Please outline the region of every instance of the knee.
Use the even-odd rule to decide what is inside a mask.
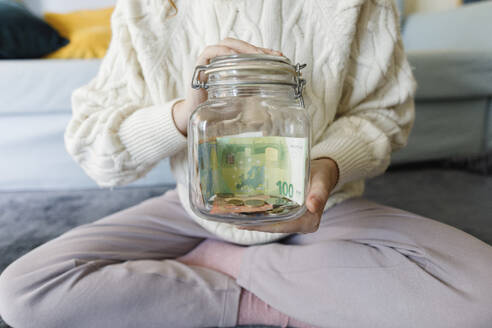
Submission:
[[[458,320],[462,323],[462,327],[488,327],[492,321],[492,312],[491,310],[492,306],[492,302],[489,297],[488,301],[478,300],[472,300],[468,306],[464,306],[460,309],[460,313],[461,319],[455,320],[455,324]]]
[[[476,327],[487,326],[491,324],[492,320],[492,279],[487,279],[482,285],[479,291],[476,292],[475,295],[471,295],[470,299],[472,304],[469,313],[472,313],[472,317],[476,320]]]
[[[460,311],[460,316],[463,321],[463,326],[472,327],[489,327],[492,321],[492,280],[487,277],[476,277],[470,282],[471,288],[465,289],[461,304],[458,304]]]
[[[470,306],[469,312],[473,314],[477,321],[477,327],[490,327],[492,320],[492,247],[487,246],[486,251],[482,253],[476,251],[473,255],[474,260],[473,263],[468,263],[467,270],[471,272],[467,275],[468,279],[467,289],[468,293],[468,298]]]
[[[18,294],[21,289],[17,284],[15,277],[15,273],[13,269],[15,266],[15,261],[3,271],[0,276],[0,314],[4,321],[12,325],[17,322],[16,318],[20,317],[20,309],[16,306],[18,301],[20,298]]]
[[[32,292],[35,287],[28,282],[28,275],[22,273],[19,269],[24,266],[21,258],[9,265],[0,275],[0,315],[4,321],[13,327],[23,327],[32,326],[34,317],[33,312],[34,303],[32,297]]]

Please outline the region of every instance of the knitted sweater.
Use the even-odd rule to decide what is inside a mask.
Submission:
[[[237,38],[259,46],[279,50],[294,62],[308,63],[303,75],[308,82],[304,94],[305,104],[312,123],[312,158],[331,157],[339,166],[339,181],[327,204],[327,208],[343,200],[363,193],[364,179],[383,173],[389,164],[391,152],[405,146],[414,118],[413,96],[415,83],[402,46],[397,15],[392,0],[178,0],[176,13],[166,0],[120,0],[112,17],[113,38],[96,79],[73,93],[73,115],[65,134],[66,149],[87,173],[102,187],[124,185],[144,176],[162,159],[169,157],[182,204],[194,220],[224,240],[241,244],[256,244],[277,240],[287,234],[240,230],[229,224],[204,220],[191,213],[188,197],[186,138],[177,130],[172,117],[172,105],[184,97],[189,86],[196,59],[204,48],[227,37]]]

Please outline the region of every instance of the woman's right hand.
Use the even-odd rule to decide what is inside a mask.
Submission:
[[[227,38],[215,45],[207,46],[198,58],[196,65],[208,65],[211,59],[218,56],[238,54],[266,54],[280,56],[284,55],[279,51],[258,47],[246,42],[237,39]],[[194,89],[190,86],[185,100],[180,101],[175,104],[173,108],[173,117],[176,126],[181,133],[186,136],[189,117],[193,111],[198,105],[207,100],[207,91],[203,89]]]

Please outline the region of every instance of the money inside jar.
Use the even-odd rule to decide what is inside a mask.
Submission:
[[[301,207],[304,197],[305,167],[305,158],[308,144],[306,138],[273,137],[253,136],[249,134],[215,138],[208,141],[202,141],[199,146],[199,161],[200,185],[205,204],[209,205],[211,214],[247,215],[250,219],[253,215],[263,216],[280,216],[288,213],[297,208]]]

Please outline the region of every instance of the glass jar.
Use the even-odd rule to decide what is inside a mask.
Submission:
[[[188,129],[189,197],[193,212],[204,219],[241,225],[259,225],[299,218],[306,211],[305,200],[308,188],[310,168],[310,121],[303,104],[302,93],[305,82],[301,77],[301,71],[306,65],[292,65],[289,59],[272,55],[240,54],[213,58],[209,65],[196,66],[191,86],[196,89],[203,88],[208,90],[208,100],[197,107],[190,117]],[[203,77],[204,82],[199,81],[199,76]]]

